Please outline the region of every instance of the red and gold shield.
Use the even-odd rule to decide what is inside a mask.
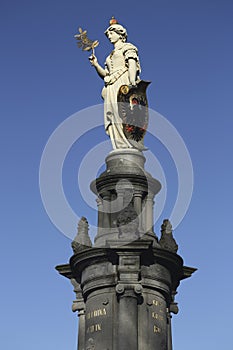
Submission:
[[[119,90],[117,98],[118,102],[118,111],[121,118],[123,122],[123,129],[127,139],[132,140],[138,142],[142,140],[145,134],[148,124],[148,103],[146,95],[146,90],[150,82],[141,80],[138,85],[133,87],[126,85],[122,85]]]

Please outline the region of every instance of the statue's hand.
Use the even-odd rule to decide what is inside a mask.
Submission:
[[[96,56],[93,54],[90,56],[89,55],[89,59],[92,66],[96,67],[98,63]]]

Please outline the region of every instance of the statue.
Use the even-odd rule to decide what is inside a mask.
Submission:
[[[105,68],[101,67],[94,52],[94,48],[99,44],[98,41],[92,41],[87,38],[86,31],[81,31],[76,37],[79,41],[78,45],[85,51],[90,51],[92,48],[92,54],[89,58],[91,64],[96,70],[98,74],[104,81],[105,85],[102,91],[102,96],[104,100],[104,119],[105,129],[111,140],[113,149],[136,149],[141,150],[145,149],[143,143],[143,139],[148,123],[148,116],[147,101],[145,92],[149,82],[141,81],[139,75],[141,71],[137,48],[132,44],[127,42],[127,32],[125,28],[117,22],[115,18],[110,19],[110,25],[105,32],[106,36],[114,46],[114,49],[106,59]]]
[[[78,230],[77,234],[71,244],[73,251],[75,254],[79,252],[84,249],[92,247],[92,243],[90,239],[88,229],[89,231],[89,227],[87,219],[84,217],[82,217],[79,221],[78,226]]]
[[[164,249],[168,250],[174,253],[176,253],[178,250],[178,246],[173,236],[173,232],[171,223],[168,219],[164,219],[166,220],[163,220],[163,224],[161,226],[161,237],[159,241],[160,246]]]

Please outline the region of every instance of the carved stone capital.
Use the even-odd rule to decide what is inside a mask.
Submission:
[[[140,285],[142,284],[136,284],[134,287],[134,291],[137,295],[141,295],[143,290],[142,286]]]
[[[138,296],[142,294],[143,289],[140,283],[134,284],[126,284],[120,283],[116,285],[116,293],[120,296],[122,296],[126,291],[129,292],[131,291],[133,297],[134,295]],[[129,294],[128,292],[127,294]]]
[[[124,293],[125,289],[124,285],[122,284],[117,284],[116,287],[116,293],[120,295],[122,295]]]
[[[98,197],[97,199],[96,197],[97,206],[99,207],[103,205],[103,201],[102,198]]]

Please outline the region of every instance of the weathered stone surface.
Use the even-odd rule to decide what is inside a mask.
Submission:
[[[176,290],[181,280],[190,276],[195,269],[184,267],[183,261],[179,255],[159,248],[153,248],[153,241],[140,239],[119,247],[117,241],[108,241],[108,248],[89,248],[73,255],[69,264],[58,267],[59,272],[68,277],[72,275],[76,282],[76,294],[81,286],[83,300],[79,299],[79,314],[81,306],[84,311],[80,316],[82,320],[82,327],[79,331],[79,344],[85,344],[85,350],[93,346],[95,350],[111,349],[116,350],[128,349],[149,350],[169,350],[169,346],[170,312],[176,312],[177,304],[173,301]],[[80,302],[84,302],[84,306],[80,304]]]
[[[143,295],[143,303],[139,306],[138,311],[139,323],[138,346],[138,350],[144,350],[146,344],[146,349],[151,349],[167,350],[167,341],[168,343],[167,334],[167,303],[163,294],[157,291],[149,289],[145,289]]]
[[[145,158],[142,153],[136,150],[127,149],[123,150],[117,150],[110,152],[106,159],[106,170],[97,179],[92,182],[91,187],[92,191],[98,196],[98,233],[95,239],[95,247],[105,246],[108,239],[119,240],[119,244],[124,244],[127,237],[129,242],[145,235],[151,238],[156,246],[158,240],[153,230],[153,198],[160,190],[161,184],[148,173],[144,168]]]
[[[92,243],[89,236],[88,231],[89,226],[88,223],[87,219],[84,217],[82,217],[79,222],[78,225],[78,231],[76,236],[71,244],[74,253],[80,252],[79,251],[87,248],[92,246]]]
[[[58,271],[63,275],[71,279],[76,295],[76,299],[73,304],[73,311],[78,311],[79,319],[79,350],[172,350],[171,333],[171,313],[178,313],[178,307],[174,297],[181,280],[191,276],[195,269],[183,266],[183,260],[177,253],[177,245],[173,237],[171,224],[168,220],[164,220],[159,243],[153,229],[153,199],[160,189],[160,183],[144,170],[145,159],[141,152],[134,150],[118,150],[110,153],[106,160],[107,168],[91,185],[93,192],[97,195],[98,217],[98,231],[93,248],[88,233],[88,224],[86,219],[82,218],[78,226],[78,233],[72,244],[74,252],[69,264],[58,266]]]
[[[165,249],[176,253],[178,249],[178,246],[173,236],[172,231],[172,226],[169,220],[167,219],[166,218],[163,222],[163,223],[161,226],[161,237],[159,241],[160,246]]]
[[[170,312],[177,312],[177,305],[174,301],[174,296],[181,280],[191,275],[196,269],[184,267],[182,258],[175,253],[159,248],[153,248],[153,240],[138,239],[120,247],[117,241],[108,241],[107,247],[99,248],[89,248],[73,255],[70,261],[71,274],[77,283],[76,292],[81,285],[83,300],[85,305],[83,329],[79,331],[80,335],[79,342],[85,345],[85,350],[94,346],[95,350],[111,349],[116,350],[128,349],[149,350],[155,349],[164,350],[170,350],[171,338],[170,333]],[[64,264],[59,273],[67,274],[68,268]]]

